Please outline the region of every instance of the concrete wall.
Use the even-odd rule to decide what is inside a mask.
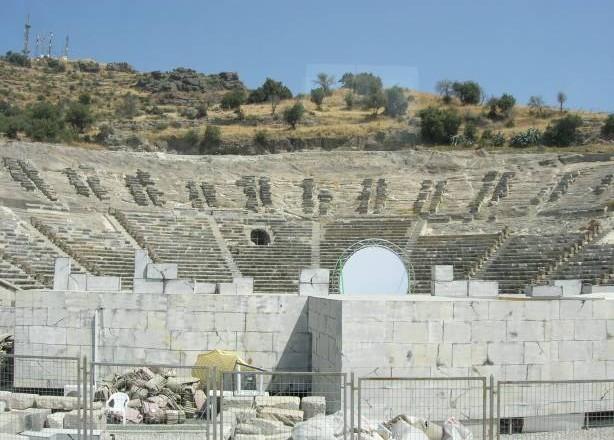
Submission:
[[[248,363],[268,369],[275,368],[306,370],[310,367],[311,348],[307,325],[307,298],[291,295],[260,295],[238,296],[206,295],[168,295],[115,293],[24,291],[17,296],[15,314],[15,353],[54,356],[87,356],[92,359],[92,321],[97,309],[98,360],[106,362],[167,363],[193,365],[197,354],[215,349],[236,350]]]

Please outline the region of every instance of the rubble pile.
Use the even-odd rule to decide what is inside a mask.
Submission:
[[[9,334],[0,334],[0,353],[13,353],[14,339],[13,335]]]
[[[126,416],[127,421],[133,423],[160,424],[183,424],[187,419],[200,418],[204,413],[206,401],[205,391],[200,385],[200,380],[196,378],[178,378],[172,370],[156,370],[142,367],[128,370],[120,374],[111,373],[99,383],[94,396],[95,401],[106,402],[114,393],[119,392],[127,394],[130,398],[128,405]],[[123,417],[121,413],[109,412],[108,416],[114,421],[120,422]]]

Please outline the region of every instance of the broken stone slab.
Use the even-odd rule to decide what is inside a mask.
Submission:
[[[39,396],[35,394],[21,393],[11,393],[9,408],[13,410],[23,410],[34,407],[35,399]]]
[[[299,296],[328,296],[329,292],[329,284],[312,284],[301,283],[299,286]]]
[[[295,410],[299,410],[300,404],[300,398],[295,396],[256,396],[255,401],[256,407],[269,407]]]
[[[459,297],[468,297],[468,284],[467,280],[459,280],[457,281],[432,281],[432,290],[431,292],[432,296]]]
[[[541,285],[533,285],[531,286],[527,286],[526,294],[530,297],[541,298],[558,298],[562,297],[563,293],[563,289],[561,286]]]
[[[326,415],[326,398],[323,396],[308,396],[302,398],[300,405],[300,409],[303,411],[305,420],[309,419],[317,415]]]
[[[315,268],[317,269],[302,269],[300,273],[300,284],[323,284],[328,285],[329,283],[330,272],[329,269]]]
[[[261,434],[260,429],[260,428],[254,425],[247,423],[238,423],[236,427],[235,428],[235,437],[236,439],[236,435],[240,434],[247,435],[257,435]]]
[[[112,292],[121,292],[121,278],[113,276],[94,276],[88,274],[86,280],[86,290],[89,291]]]
[[[576,296],[582,294],[582,281],[577,279],[571,280],[554,280],[550,281],[550,285],[560,287],[562,288],[562,296]]]
[[[15,434],[19,433],[25,430],[25,412],[15,411],[9,411],[11,412],[0,413],[0,433]],[[0,434],[0,438],[4,438],[1,436],[4,434]]]
[[[614,293],[614,285],[585,285],[582,290],[582,294],[589,294],[610,293]]]
[[[64,257],[58,257],[55,260],[54,267],[53,290],[69,290],[69,278],[71,271],[71,262],[70,258]]]
[[[0,391],[0,402],[4,402],[5,409],[9,410],[11,409],[10,405],[11,399],[11,394],[13,394],[9,391]]]
[[[79,399],[75,397],[55,396],[43,395],[37,395],[35,399],[35,403],[37,408],[42,408],[56,410],[69,411],[77,409],[79,405]]]
[[[194,283],[187,280],[172,279],[163,281],[164,285],[164,294],[194,294]]]
[[[20,434],[31,440],[45,439],[46,440],[71,440],[78,439],[77,433],[77,429],[44,428],[43,430],[39,431],[25,431]],[[101,430],[93,430],[92,433],[91,440],[101,440]]]
[[[233,282],[236,286],[238,296],[239,295],[244,295],[253,294],[254,286],[254,281],[253,277],[234,277]]]
[[[70,274],[68,281],[68,290],[73,291],[87,291],[87,274]]]
[[[263,407],[258,410],[258,417],[267,420],[274,420],[282,422],[284,425],[292,427],[297,423],[302,422],[304,414],[303,411],[299,410],[286,409],[270,407]]]
[[[148,264],[153,263],[149,257],[147,250],[140,249],[135,252],[134,279],[142,279],[147,277],[147,268]]]
[[[62,412],[58,412],[47,415],[45,424],[47,428],[60,429],[62,429],[64,425],[64,421],[65,415],[68,413]]]
[[[148,279],[169,280],[173,280],[177,279],[178,275],[178,265],[175,263],[151,263],[147,265],[146,276]]]
[[[199,282],[195,282],[194,287],[194,293],[197,294],[216,294],[217,290],[217,285],[214,283]]]
[[[78,429],[80,420],[79,417],[79,411],[75,410],[65,413],[63,420],[63,429]],[[106,417],[101,410],[94,410],[93,413],[93,429],[101,430],[106,427]],[[83,417],[84,412],[81,412],[81,417]],[[89,419],[89,412],[88,414],[88,421]]]
[[[259,428],[261,433],[266,436],[277,435],[287,435],[287,439],[290,437],[292,428],[283,424],[282,422],[271,420],[267,420],[259,418],[255,418],[249,423]]]
[[[222,404],[221,405],[223,409],[230,408],[252,408],[254,404],[254,396],[224,396],[222,400]]]
[[[433,265],[431,268],[431,281],[453,281],[454,279],[453,265]]]
[[[38,431],[42,430],[45,426],[46,419],[51,413],[51,409],[35,408],[31,408],[24,410],[25,416],[25,429],[28,430]]]
[[[248,408],[232,407],[224,408],[224,415],[226,423],[226,415],[236,420],[236,423],[248,423],[257,417],[257,412],[255,408]]]
[[[474,280],[468,280],[468,297],[497,297],[499,293],[499,285],[498,281]]]

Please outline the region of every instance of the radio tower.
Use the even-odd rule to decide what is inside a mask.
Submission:
[[[49,33],[49,37],[48,50],[47,57],[50,58],[52,57],[52,47],[53,41],[54,31],[50,31]]]
[[[66,36],[65,41],[64,47],[61,58],[63,61],[67,61],[68,60],[69,48],[69,36]]]
[[[38,58],[41,56],[41,50],[44,44],[44,39],[42,36],[38,35],[37,34],[36,40],[35,53],[35,57]]]
[[[30,52],[29,47],[29,37],[31,25],[30,22],[30,18],[29,13],[27,17],[27,22],[25,23],[24,32],[24,38],[23,53],[25,56],[29,56]]]

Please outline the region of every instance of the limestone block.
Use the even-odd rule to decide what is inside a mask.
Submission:
[[[432,281],[432,289],[431,294],[434,296],[459,297],[467,297],[468,293],[468,282],[465,280],[460,280],[456,281]]]
[[[236,286],[234,283],[219,283],[218,286],[220,295],[237,295],[237,291]]]
[[[531,297],[542,298],[557,298],[563,296],[563,289],[561,286],[539,285],[533,286],[528,286],[527,292],[527,296]]]
[[[230,395],[232,396],[225,396],[223,397],[221,405],[223,409],[230,408],[252,408],[254,404],[254,396],[236,396]]]
[[[55,412],[57,413],[49,414],[46,418],[46,426],[47,428],[58,429],[62,429],[64,425],[64,418],[66,414],[65,412]]]
[[[121,292],[121,278],[112,276],[99,276],[87,275],[86,282],[86,290],[90,291],[111,292]]]
[[[330,270],[328,269],[316,268],[318,269],[302,269],[300,273],[300,284],[322,284],[329,285]]]
[[[2,440],[29,440],[29,437],[22,435],[18,434],[14,434],[2,433],[1,436]]]
[[[23,410],[34,407],[36,397],[39,397],[35,394],[19,393],[12,393],[9,407],[13,410]]]
[[[300,404],[300,398],[293,396],[255,396],[255,403],[257,407],[271,407],[278,408],[295,410],[299,410]]]
[[[431,268],[431,281],[454,281],[453,265],[433,265]]]
[[[586,285],[588,286],[584,286],[582,290],[582,294],[608,293],[614,293],[614,285]]]
[[[135,252],[135,259],[134,274],[134,278],[146,278],[147,272],[147,265],[153,262],[150,259],[146,250],[140,249]]]
[[[147,265],[146,276],[148,279],[169,280],[173,280],[177,279],[178,265],[174,263],[151,263]]]
[[[260,434],[260,430],[258,427],[248,423],[238,423],[235,429],[235,440],[237,437],[237,435],[243,436],[247,435],[251,438]],[[265,438],[261,434],[260,437]]]
[[[258,414],[259,417],[266,420],[276,420],[282,422],[284,425],[292,427],[296,424],[303,421],[303,411],[270,407],[264,407],[259,409]]]
[[[233,280],[233,284],[235,284],[237,293],[239,295],[246,295],[253,294],[253,290],[254,282],[253,277],[234,277]]]
[[[226,417],[236,420],[237,423],[248,423],[257,417],[257,413],[255,408],[251,408],[231,407],[224,408],[224,412],[225,421],[226,423]]]
[[[133,282],[133,293],[154,294],[164,294],[164,281],[160,280],[141,279],[135,278]]]
[[[37,395],[35,399],[36,407],[41,408],[57,410],[68,411],[74,410],[78,408],[78,397],[51,396],[47,395]]]
[[[238,433],[234,435],[234,440],[267,440],[267,438],[265,435],[257,434],[248,434]]]
[[[172,279],[168,279],[163,281],[164,285],[164,294],[194,294],[194,283],[190,281],[186,280]]]
[[[25,430],[39,431],[45,427],[45,423],[47,416],[51,415],[51,409],[31,408],[24,411],[25,415]]]
[[[554,280],[549,283],[553,286],[562,287],[562,296],[574,296],[582,294],[582,280]]]
[[[215,294],[217,291],[217,285],[214,283],[199,282],[195,282],[194,289],[194,293],[197,294]]]
[[[87,274],[70,274],[68,282],[68,290],[73,291],[86,291],[87,287]]]
[[[6,409],[11,409],[10,405],[11,399],[11,394],[13,394],[9,391],[0,391],[0,402],[3,402]]]
[[[473,280],[468,280],[468,297],[497,297],[499,292],[499,285],[497,281]]]
[[[309,419],[317,415],[324,415],[326,412],[326,400],[325,396],[308,396],[301,399],[300,409],[303,410],[305,420]]]
[[[256,418],[249,422],[259,428],[261,433],[266,436],[288,435],[284,438],[290,438],[292,428],[283,424],[282,422],[257,418]]]
[[[64,257],[56,257],[54,264],[54,273],[53,290],[69,290],[69,278],[71,271],[71,262],[70,258]]]
[[[0,413],[0,438],[4,439],[4,433],[9,434],[16,434],[21,432],[25,430],[25,412],[20,412],[12,411],[10,412]]]
[[[301,283],[299,286],[299,296],[327,296],[329,293],[329,284],[314,284]]]

